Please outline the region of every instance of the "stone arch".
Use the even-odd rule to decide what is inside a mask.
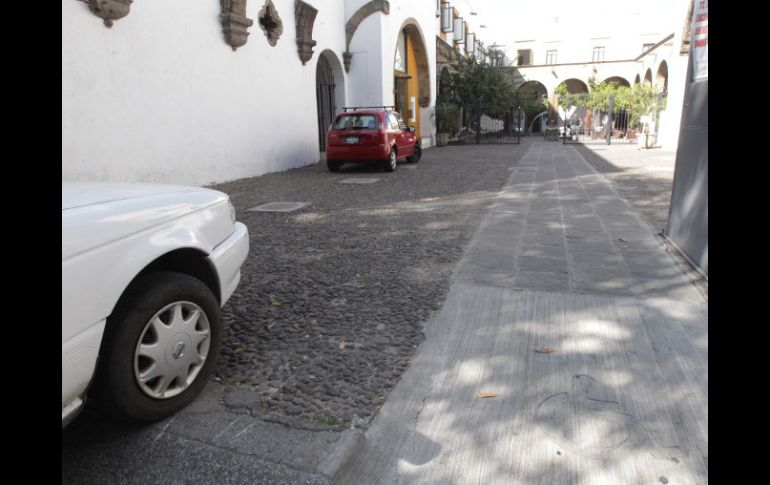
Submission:
[[[643,84],[648,87],[652,87],[652,73],[651,69],[648,68],[645,74]]]
[[[334,117],[345,104],[345,79],[342,65],[333,51],[327,49],[321,52],[316,63],[316,92],[319,148],[321,152],[325,151],[326,133]]]
[[[517,88],[517,93],[523,96],[533,96],[539,101],[548,99],[548,91],[545,85],[539,81],[535,80],[531,80],[523,83]],[[532,120],[531,124],[530,133],[542,133],[544,128],[545,123],[542,117],[537,116],[547,109],[539,105],[535,106],[529,106],[520,99],[519,100],[524,108],[525,116],[527,120]],[[540,121],[536,124],[536,119]]]
[[[589,88],[587,84],[581,80],[576,78],[569,78],[558,85],[565,85],[568,93],[572,95],[584,93],[589,93]],[[562,122],[573,113],[576,108],[572,105],[568,106],[561,104],[561,100],[557,98],[558,104],[557,112],[560,119],[559,121]]]
[[[619,86],[623,86],[630,87],[630,84],[628,80],[621,76],[612,76],[607,78],[600,84],[615,83]]]
[[[559,85],[565,84],[567,88],[567,91],[571,94],[588,93],[589,89],[587,84],[581,80],[576,78],[568,78]]]
[[[667,92],[668,78],[668,67],[666,61],[662,60],[657,70],[655,84],[661,88],[663,92]]]
[[[390,12],[389,3],[387,0],[373,0],[360,7],[346,23],[345,29],[346,35],[346,48],[343,54],[343,59],[346,72],[350,72],[350,67],[352,59],[352,54],[349,50],[351,41],[360,24],[369,16],[380,11],[387,16]]]
[[[420,137],[420,114],[421,108],[429,108],[431,99],[430,70],[427,52],[426,43],[418,22],[413,17],[404,21],[398,32],[396,44],[393,48],[394,70],[394,104],[408,124],[415,127],[418,138]],[[406,57],[403,61],[402,70],[396,68],[396,60],[402,55],[401,50]]]
[[[539,81],[535,80],[531,80],[523,83],[517,88],[521,92],[534,92],[539,98],[546,97],[547,99],[548,91],[545,85]]]

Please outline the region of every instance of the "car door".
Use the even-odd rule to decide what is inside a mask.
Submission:
[[[409,131],[409,127],[403,120],[400,115],[396,113],[393,115],[396,120],[396,124],[398,127],[398,138],[397,140],[399,157],[404,157],[411,156],[414,151],[414,137],[411,131]]]
[[[392,112],[388,112],[386,117],[387,121],[388,133],[388,140],[389,144],[395,145],[399,154],[401,154],[401,148],[402,142],[401,138],[402,132],[396,117]]]

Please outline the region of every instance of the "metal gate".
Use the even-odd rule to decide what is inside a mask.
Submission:
[[[523,110],[511,107],[501,113],[485,113],[481,106],[480,100],[477,100],[476,104],[464,126],[456,137],[450,139],[448,144],[521,144],[521,136],[524,130],[524,115]]]
[[[335,90],[336,86],[329,61],[322,54],[319,58],[316,75],[317,82],[316,87],[319,143],[320,151],[325,151],[326,147],[326,133],[330,125],[334,118],[336,109],[335,100]]]
[[[564,110],[560,109],[561,126],[559,128],[559,135],[563,143],[600,144],[623,143],[628,144],[637,143],[641,127],[637,124],[632,125],[630,115],[626,110],[614,109],[612,95],[608,107],[592,106],[587,103],[580,103],[576,106],[571,106]]]

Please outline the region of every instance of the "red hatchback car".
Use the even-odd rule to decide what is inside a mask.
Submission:
[[[327,168],[336,173],[345,162],[376,162],[381,164],[385,171],[391,172],[396,170],[399,159],[405,158],[411,162],[419,162],[422,151],[413,127],[406,125],[399,114],[391,107],[366,107],[342,108],[346,111],[337,116],[327,132]]]

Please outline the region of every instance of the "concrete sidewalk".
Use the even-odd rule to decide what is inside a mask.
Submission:
[[[440,313],[426,326],[426,340],[373,423],[358,454],[337,474],[337,483],[550,483],[704,483],[708,481],[707,304],[661,247],[648,227],[572,147],[533,140],[521,163],[511,168],[510,178],[471,243],[453,277],[449,295]],[[480,398],[477,393],[491,393],[494,397]],[[550,346],[555,352],[536,352]]]

